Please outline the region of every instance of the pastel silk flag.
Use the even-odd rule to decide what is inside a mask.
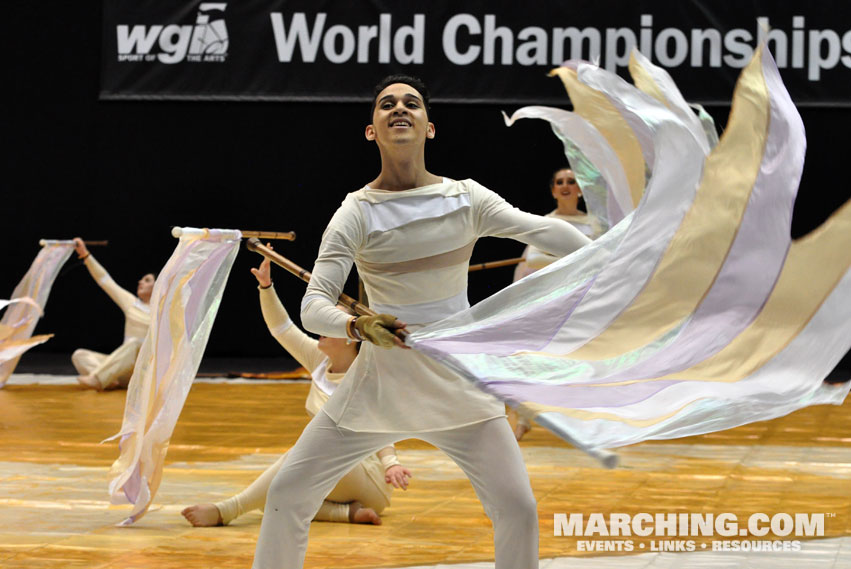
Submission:
[[[73,241],[51,241],[42,243],[42,247],[27,272],[12,293],[9,303],[0,322],[0,387],[4,386],[16,367],[21,355],[30,348],[47,341],[52,335],[31,336],[38,320],[42,316],[51,288],[61,268],[73,251]]]
[[[777,417],[809,405],[844,401],[851,384],[830,385],[823,382],[851,345],[851,199],[820,227],[796,241],[790,238],[791,214],[803,167],[806,142],[803,125],[768,51],[760,46],[738,80],[726,132],[706,159],[695,129],[664,103],[600,68],[580,64],[575,78],[643,118],[654,138],[653,175],[636,210],[597,241],[514,284],[464,312],[415,332],[408,342],[495,395],[535,417],[538,422],[582,448],[594,450],[710,432]]]
[[[577,69],[586,63],[572,60],[565,62],[564,66],[554,69],[551,73],[561,79],[568,93],[576,113],[594,126],[606,140],[618,157],[627,179],[630,197],[624,213],[632,210],[637,206],[645,189],[646,165],[655,161],[652,150],[652,144],[648,139],[648,134],[643,122],[638,120],[630,109],[626,109],[614,99],[578,79]]]
[[[14,334],[17,328],[0,323],[0,364],[7,362],[19,357],[30,348],[34,346],[45,342],[53,336],[51,334],[39,335],[34,336],[24,339],[10,339]],[[22,302],[27,303],[35,309],[38,316],[42,315],[41,309],[36,302],[27,297],[9,300],[0,300],[0,310],[11,304]]]
[[[510,117],[504,115],[505,124],[510,127],[518,120],[528,118],[538,118],[549,122],[554,133],[563,143],[568,160],[581,188],[589,213],[599,220],[603,232],[623,219],[627,213],[634,209],[631,200],[630,190],[626,175],[617,155],[599,131],[589,122],[576,113],[555,108],[540,106],[528,106],[515,111]]]
[[[644,162],[647,166],[646,177],[651,174],[649,169],[655,161],[655,150],[650,129],[643,118],[602,91],[576,86],[575,75],[581,61],[567,61],[563,69],[552,72],[562,78],[577,109],[576,113],[550,107],[534,106],[520,108],[510,118],[504,114],[507,127],[522,118],[539,118],[549,122],[555,134],[563,143],[566,156],[582,189],[588,212],[596,217],[604,231],[621,221],[635,206],[626,172],[629,167],[635,176],[643,166],[635,149],[621,148],[616,152],[595,124],[606,130],[628,126],[639,145]],[[714,120],[697,104],[698,116],[693,112],[667,71],[653,64],[635,48],[631,55],[629,69],[636,86],[671,110],[691,132],[706,155],[717,145],[718,139]]]
[[[150,328],[141,348],[128,388],[122,430],[110,439],[120,438],[120,455],[111,467],[109,487],[111,503],[133,503],[133,509],[122,525],[129,525],[142,517],[150,506],[160,483],[169,441],[200,363],[231,267],[238,251],[241,233],[230,230],[196,230],[188,228],[183,230],[178,245],[156,280],[150,303],[152,311]]]
[[[675,113],[701,144],[705,154],[709,154],[710,150],[716,145],[718,140],[714,124],[710,116],[704,112],[702,107],[698,106],[700,116],[696,116],[687,102],[666,70],[654,64],[635,47],[630,54],[629,68],[630,74],[637,88],[652,96]],[[707,124],[711,125],[711,130],[706,128]]]

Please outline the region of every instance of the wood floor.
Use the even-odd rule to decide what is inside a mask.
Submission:
[[[124,392],[94,393],[69,385],[9,385],[0,391],[0,568],[249,568],[262,514],[252,513],[223,528],[192,528],[178,513],[185,505],[219,500],[242,489],[294,442],[307,420],[303,407],[307,383],[246,384],[200,383],[194,385],[172,439],[162,485],[150,513],[132,528],[115,527],[128,508],[108,505],[105,473],[117,454],[117,443],[98,443],[119,430],[123,411]],[[825,537],[851,536],[851,403],[840,407],[813,407],[783,418],[714,434],[673,441],[647,443],[621,450],[623,467],[608,472],[538,427],[521,442],[538,505],[542,558],[592,554],[576,550],[578,538],[553,536],[553,516],[557,513],[736,513],[742,520],[752,513],[826,513]],[[325,523],[312,523],[306,568],[367,568],[493,560],[491,526],[464,475],[439,451],[420,441],[406,441],[399,445],[400,460],[415,472],[409,491],[397,491],[380,527]],[[637,548],[657,538],[634,538]],[[713,539],[697,537],[697,544]]]

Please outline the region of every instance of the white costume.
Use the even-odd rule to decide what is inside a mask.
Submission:
[[[310,390],[305,406],[310,417],[316,416],[344,376],[344,373],[334,373],[327,370],[329,360],[317,347],[318,342],[305,334],[293,324],[273,287],[260,290],[260,302],[263,315],[270,332],[287,351],[302,365],[311,371],[312,378]],[[342,478],[323,502],[314,519],[320,521],[349,522],[350,503],[356,501],[379,514],[389,505],[393,487],[385,482],[385,469],[399,462],[391,445],[380,452],[381,458],[375,454],[369,455]],[[286,458],[286,452],[248,487],[237,495],[215,504],[225,524],[251,510],[263,508],[270,484]]]
[[[504,415],[503,404],[421,353],[412,350],[384,349],[367,342],[335,393],[302,434],[271,486],[254,563],[255,569],[297,568],[302,566],[309,522],[334,482],[364,456],[394,441],[415,436],[442,449],[466,472],[495,527],[496,569],[531,569],[537,566],[537,511],[521,455]],[[466,295],[468,262],[475,241],[482,236],[512,237],[555,254],[567,254],[589,241],[569,224],[519,211],[494,193],[471,180],[444,182],[398,192],[364,188],[347,196],[327,227],[302,307],[304,327],[326,336],[345,337],[348,317],[334,306],[354,261],[375,311],[394,315],[412,328],[447,317],[469,306]]]
[[[150,307],[133,294],[118,285],[90,253],[83,262],[97,283],[121,309],[125,317],[125,325],[124,340],[120,347],[109,354],[105,354],[85,349],[78,349],[72,355],[72,363],[80,375],[93,375],[103,388],[116,386],[126,387],[131,377],[137,356],[150,324]]]

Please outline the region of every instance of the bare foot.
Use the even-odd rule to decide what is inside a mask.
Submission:
[[[182,510],[181,513],[194,527],[205,527],[220,526],[224,525],[220,512],[214,504],[208,503],[190,506]]]
[[[514,434],[517,441],[520,441],[531,429],[530,427],[519,422],[514,429]]]
[[[350,522],[353,523],[378,525],[382,525],[382,521],[378,514],[372,509],[363,507],[359,502],[354,502],[350,504]]]
[[[76,378],[79,384],[85,388],[97,390],[102,392],[102,387],[99,381],[96,376],[92,375],[81,375]]]

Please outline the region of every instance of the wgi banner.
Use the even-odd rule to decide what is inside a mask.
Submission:
[[[758,42],[765,39],[797,104],[848,105],[851,100],[851,4],[846,0],[823,0],[815,2],[661,0],[638,2],[608,0],[582,1],[499,2],[450,0],[387,2],[376,0],[323,1],[319,0],[231,0],[227,1],[139,0],[104,0],[101,99],[171,99],[364,101],[370,98],[372,85],[389,72],[402,72],[422,76],[429,84],[435,100],[466,103],[561,104],[567,102],[560,81],[546,77],[548,71],[568,59],[587,59],[615,72],[625,71],[633,46],[670,72],[691,102],[729,101],[737,73],[748,62]]]

